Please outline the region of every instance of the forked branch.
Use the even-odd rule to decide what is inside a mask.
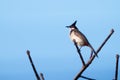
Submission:
[[[86,66],[83,66],[79,73],[75,76],[74,80],[77,80],[80,76],[81,78],[82,73],[85,71],[95,58],[95,55],[93,55],[88,61],[85,65]],[[96,52],[98,55],[99,52],[108,40],[114,32],[113,28],[110,32],[110,33],[101,45]]]
[[[41,80],[38,74],[33,62],[31,56],[30,57],[30,52],[31,51],[27,50],[27,54],[31,64],[34,72],[37,79],[37,80]]]
[[[44,80],[44,77],[42,73],[40,73],[40,77],[38,74],[33,62],[32,59],[30,55],[30,51],[28,50],[27,49],[27,54],[32,67],[34,72],[37,79],[38,80]]]

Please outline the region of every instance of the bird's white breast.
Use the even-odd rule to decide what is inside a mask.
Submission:
[[[82,39],[76,35],[75,34],[73,31],[70,36],[71,40],[76,42],[78,45],[82,46],[84,43]]]

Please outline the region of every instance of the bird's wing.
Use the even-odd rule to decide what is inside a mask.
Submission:
[[[97,57],[98,57],[96,52],[92,46],[87,39],[83,33],[78,30],[77,31],[76,29],[74,34],[80,38],[84,40],[85,44],[86,45],[90,47],[93,52],[94,52]]]
[[[82,39],[83,39],[83,40],[87,46],[88,44],[89,46],[89,42],[83,33],[78,30],[75,30],[75,35]]]
[[[94,52],[97,57],[98,57],[97,53],[96,52],[92,46],[87,39],[83,33],[78,30],[78,32],[76,29],[75,35],[81,38],[85,41],[85,45],[89,46],[93,52]],[[81,35],[80,36],[80,34],[81,34]]]

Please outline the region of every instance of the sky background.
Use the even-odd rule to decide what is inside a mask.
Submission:
[[[82,64],[77,53],[72,41],[70,41],[69,36],[69,30],[65,26],[71,25],[76,19],[78,24],[76,24],[80,31],[84,33],[96,51],[98,48],[111,31],[112,27],[115,31],[111,38],[110,38],[106,44],[98,54],[99,58],[96,58],[90,66],[83,74],[88,77],[94,78],[98,80],[112,80],[114,77],[115,68],[116,54],[120,54],[120,0],[58,0],[60,1],[54,0],[0,0],[0,80],[36,80],[34,73],[31,66],[27,55],[26,54],[26,50],[31,50],[31,55],[37,70],[40,74],[41,71],[44,74],[45,80],[73,80],[74,78],[81,68]],[[81,51],[86,61],[90,55],[90,49],[87,47],[82,47]],[[119,77],[120,80],[120,74]],[[120,68],[119,71],[120,73]],[[83,79],[78,79],[81,80]]]

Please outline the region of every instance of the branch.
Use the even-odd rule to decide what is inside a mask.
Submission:
[[[41,80],[45,80],[43,74],[44,73],[40,73]]]
[[[120,55],[116,54],[116,66],[115,75],[115,79],[113,80],[118,80],[118,68],[119,60],[119,56]]]
[[[99,52],[108,40],[114,32],[114,29],[111,29],[110,33],[106,39],[104,41],[100,47],[98,48],[97,53]]]
[[[80,76],[81,78],[81,75],[88,67],[92,62],[94,60],[95,56],[94,54],[88,61],[85,66],[83,66],[79,73],[75,76],[74,80],[77,80]],[[99,52],[108,40],[111,36],[113,33],[114,31],[113,28],[108,36],[101,45],[98,49],[96,53],[98,54]]]
[[[81,79],[82,78],[89,80],[97,80],[95,79],[89,78],[81,75]]]
[[[31,64],[33,69],[36,76],[37,80],[41,80],[37,72],[33,62],[32,59],[30,55],[30,51],[28,50],[27,49],[27,54]]]
[[[83,58],[81,52],[80,54],[80,50],[79,47],[78,47],[76,42],[74,41],[73,41],[78,53],[82,62],[83,66],[85,66],[85,62]]]

